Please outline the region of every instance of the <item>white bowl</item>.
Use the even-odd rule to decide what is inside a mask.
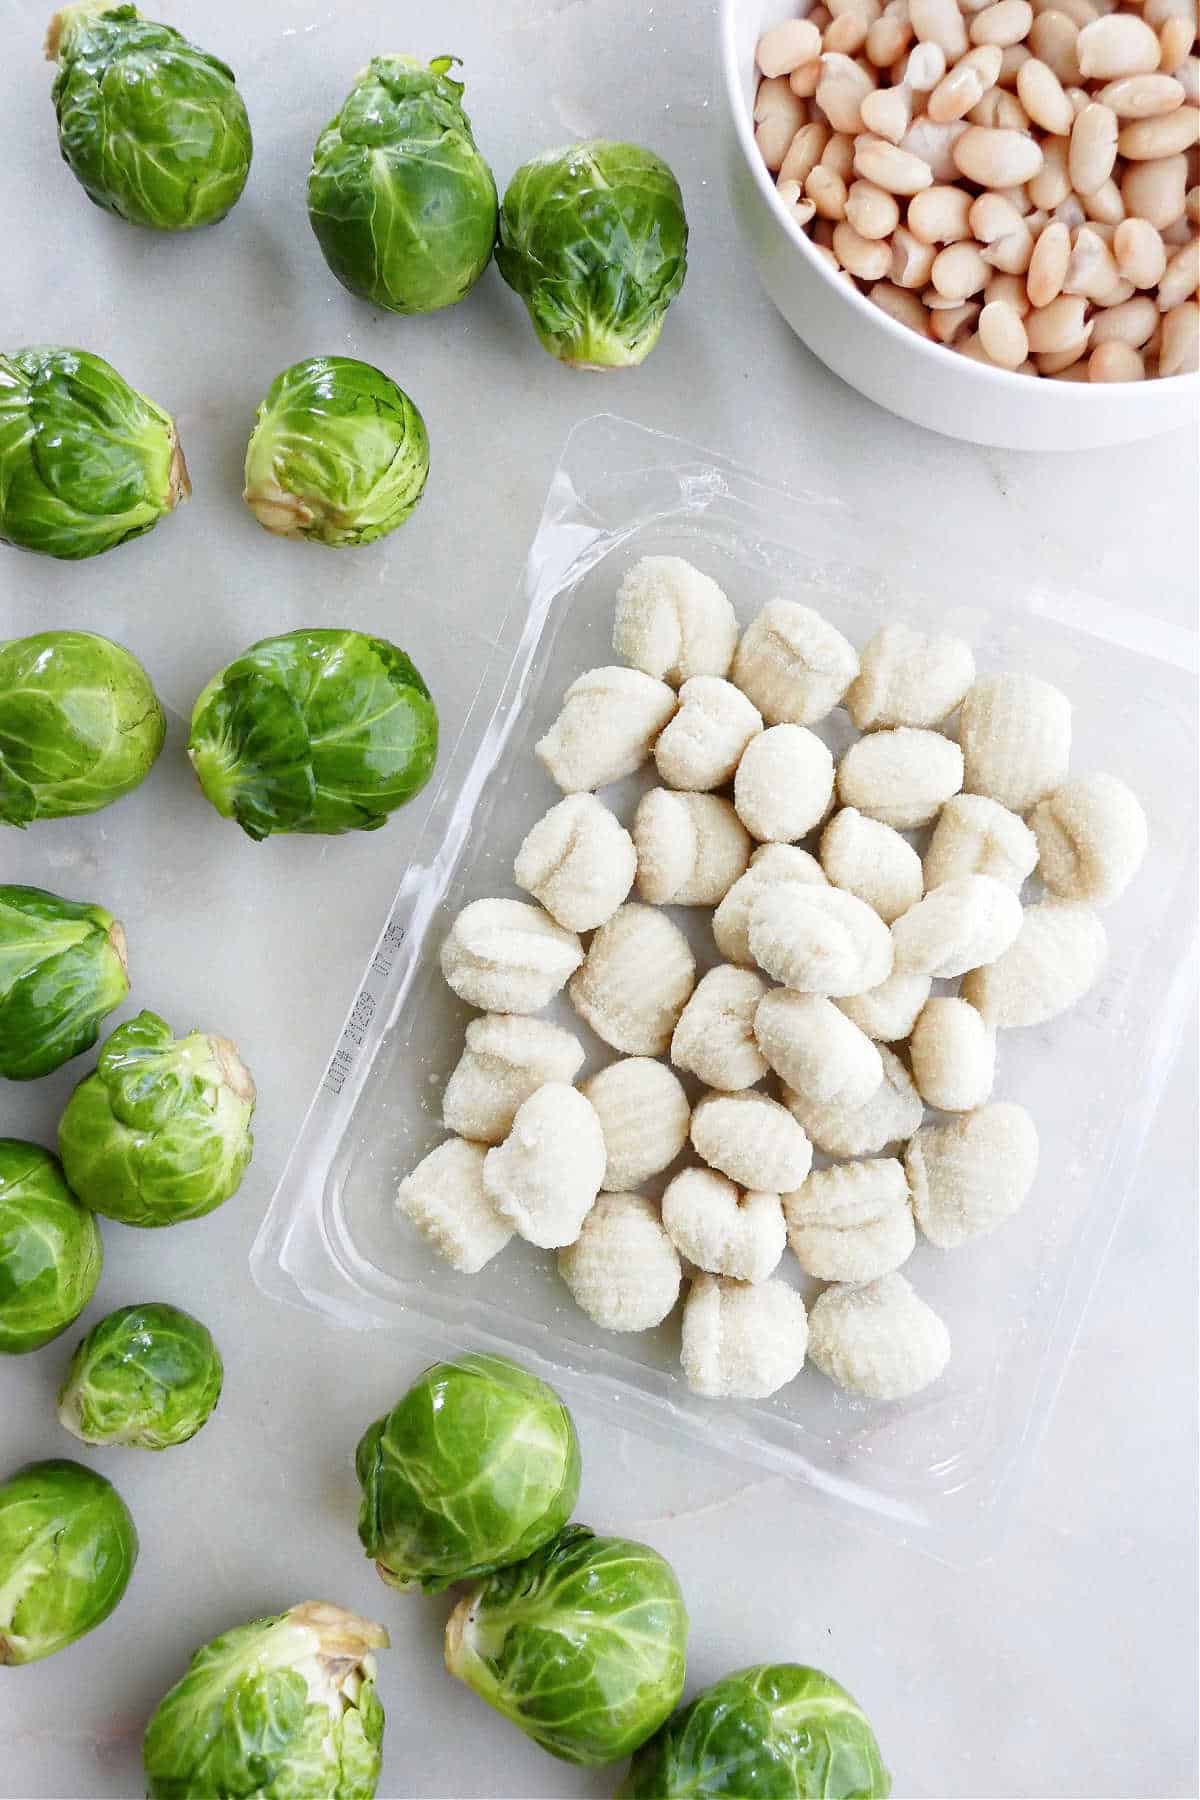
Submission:
[[[922,426],[974,443],[1037,451],[1087,449],[1136,440],[1195,423],[1200,407],[1200,375],[1190,374],[1136,383],[1066,383],[993,369],[918,336],[875,307],[848,279],[834,272],[780,202],[754,142],[752,112],[756,80],[754,49],[763,29],[804,9],[791,0],[721,0],[719,52],[728,112],[727,155],[731,199],[743,236],[769,295],[798,336],[839,376],[884,407]]]

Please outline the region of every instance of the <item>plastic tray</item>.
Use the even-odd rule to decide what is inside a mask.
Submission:
[[[1161,1091],[1191,992],[1197,826],[1184,773],[1195,768],[1194,698],[1186,638],[1045,581],[1040,554],[1012,542],[964,595],[947,550],[947,521],[924,544],[882,513],[863,519],[832,497],[784,492],[707,452],[607,416],[584,421],[570,437],[527,562],[522,599],[501,626],[491,664],[429,808],[419,843],[251,1256],[256,1280],[273,1296],[315,1308],[354,1328],[404,1327],[432,1349],[505,1348],[619,1423],[690,1440],[703,1452],[799,1477],[821,1498],[960,1564],[992,1551],[1048,1413]],[[477,1277],[458,1276],[433,1256],[392,1205],[397,1182],[441,1136],[439,1101],[470,1013],[444,986],[436,955],[450,918],[473,897],[512,894],[511,861],[525,831],[559,795],[531,754],[576,673],[609,660],[614,589],[629,563],[649,551],[683,553],[723,584],[744,622],[776,592],[809,600],[859,645],[891,618],[959,633],[973,644],[980,669],[1030,669],[1060,685],[1075,702],[1075,768],[1106,767],[1131,782],[1148,806],[1152,846],[1140,878],[1106,917],[1112,947],[1105,977],[1076,1010],[1045,1027],[1001,1034],[996,1094],[1027,1104],[1039,1127],[1043,1155],[1036,1189],[1021,1214],[992,1237],[945,1255],[921,1243],[905,1272],[949,1323],[955,1351],[944,1379],[908,1405],[878,1405],[846,1397],[811,1368],[765,1403],[713,1403],[688,1394],[678,1370],[678,1310],[658,1332],[630,1337],[600,1331],[575,1306],[546,1255],[516,1240]],[[707,911],[676,909],[704,968],[715,962]],[[627,819],[644,781],[637,777],[605,795]],[[570,1015],[589,1048],[589,1069],[613,1056]],[[840,709],[826,734],[837,751],[850,733]],[[811,1288],[788,1253],[779,1273]]]

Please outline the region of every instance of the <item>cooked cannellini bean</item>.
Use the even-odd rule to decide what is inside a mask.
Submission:
[[[937,250],[935,245],[922,243],[905,226],[900,226],[893,235],[890,279],[903,289],[923,288],[928,281]]]
[[[1046,62],[1032,57],[1021,66],[1017,76],[1017,93],[1032,122],[1053,135],[1069,136],[1074,122],[1074,110],[1056,73]]]
[[[1043,151],[1034,138],[1023,132],[972,125],[955,144],[952,153],[957,169],[968,179],[990,189],[1008,187],[1029,181],[1043,167]]]
[[[1166,254],[1160,234],[1148,221],[1141,219],[1125,219],[1117,226],[1113,240],[1113,251],[1120,274],[1136,288],[1145,289],[1156,287],[1166,266]]]
[[[877,67],[883,69],[890,67],[905,51],[912,40],[911,24],[904,20],[886,15],[870,25],[867,32],[866,49],[868,60]],[[868,122],[864,111],[864,122]]]
[[[927,105],[928,117],[937,122],[946,122],[964,117],[997,82],[1002,64],[1002,51],[994,44],[985,43],[965,56],[944,76],[931,93]],[[1014,4],[1026,4],[1028,0],[1011,0]],[[998,0],[1000,5],[1009,4],[1010,0]]]
[[[1087,330],[1060,351],[1038,354],[1035,359],[1039,374],[1046,376],[1057,376],[1068,370],[1082,358],[1088,350],[1092,326],[1090,321]],[[1087,380],[1086,365],[1077,370],[1074,379]]]
[[[931,318],[931,329],[934,336],[945,345],[956,346],[963,337],[972,331],[981,310],[979,302],[966,302],[958,304],[943,302],[940,308],[933,312]]]
[[[1138,296],[1123,303],[1103,310],[1094,318],[1092,342],[1095,347],[1104,342],[1118,340],[1135,348],[1142,348],[1149,343],[1160,323],[1160,316],[1153,300],[1144,296]]]
[[[1000,71],[997,84],[1009,90],[1015,90],[1020,69],[1031,57],[1031,53],[1024,42],[1006,46],[1002,49]]]
[[[1100,9],[1090,4],[1090,0],[1032,0],[1035,13],[1052,8],[1063,13],[1080,29],[1100,16]]]
[[[793,70],[787,79],[790,88],[796,96],[810,100],[815,94],[820,75],[820,59],[816,58]]]
[[[860,179],[852,183],[848,191],[845,211],[847,220],[860,237],[872,240],[881,240],[889,237],[899,220],[899,206],[893,195],[869,181]],[[890,267],[890,245],[887,266]]]
[[[1159,355],[1159,375],[1195,373],[1200,365],[1200,305],[1190,301],[1179,305],[1163,316],[1161,349]]]
[[[944,298],[962,302],[985,286],[990,268],[982,256],[978,245],[972,242],[964,242],[948,246],[940,252],[934,262],[931,274],[932,284]]]
[[[1068,168],[1068,141],[1062,137],[1051,136],[1043,142],[1043,167],[1029,182],[1027,188],[1028,197],[1034,207],[1051,211],[1071,193],[1071,186]]]
[[[821,155],[821,166],[838,175],[848,184],[853,171],[855,138],[845,133],[834,131]]]
[[[773,77],[790,74],[793,69],[816,58],[820,54],[821,34],[808,20],[784,20],[767,30],[759,39],[756,51],[756,60],[764,76]]]
[[[1122,197],[1127,213],[1145,219],[1161,231],[1169,227],[1184,214],[1187,185],[1188,158],[1180,154],[1145,163],[1134,163],[1123,170],[1120,183]]]
[[[832,170],[819,163],[810,173],[805,184],[805,192],[820,217],[833,222],[841,221],[844,217],[847,188],[845,181]]]
[[[946,69],[946,58],[939,45],[927,42],[918,42],[910,52],[904,68],[904,84],[918,94],[927,94],[941,81]]]
[[[821,71],[814,97],[834,131],[852,134],[858,132],[862,124],[860,110],[862,98],[876,86],[873,78],[852,58],[842,53],[828,52],[821,56]]]
[[[993,271],[984,290],[984,305],[999,303],[1010,306],[1022,320],[1031,309],[1025,282],[1020,276]]]
[[[1028,344],[1025,328],[1020,315],[1012,306],[1001,301],[992,301],[982,308],[978,324],[980,342],[990,361],[1009,370],[1020,368],[1028,356]]]
[[[1128,283],[1118,292],[1121,285],[1116,263],[1108,245],[1095,227],[1083,225],[1076,232],[1063,288],[1067,294],[1082,295],[1103,305],[1110,296],[1115,304],[1132,296],[1132,288]]]
[[[948,60],[958,60],[968,49],[967,32],[956,0],[910,0],[909,12],[914,33],[919,41],[938,45]]]
[[[1030,31],[1029,42],[1035,56],[1044,62],[1064,85],[1077,83],[1080,78],[1077,54],[1078,26],[1063,10],[1051,9],[1039,13],[1034,19]]]
[[[1196,31],[1194,19],[1175,13],[1164,21],[1159,31],[1160,53],[1160,68],[1170,71],[1175,69],[1183,62],[1195,39]]]
[[[1045,227],[1035,243],[1026,278],[1028,297],[1032,307],[1043,308],[1055,299],[1062,290],[1071,257],[1071,241],[1070,232],[1066,224],[1055,221]]]
[[[926,188],[910,198],[906,216],[909,230],[923,243],[937,245],[957,242],[971,237],[969,218],[972,197],[964,190],[952,185],[938,184]]]
[[[860,108],[863,126],[869,131],[890,142],[898,144],[910,126],[912,115],[912,98],[908,88],[901,86],[876,91],[866,96]]]
[[[1111,177],[1092,193],[1083,197],[1084,210],[1089,220],[1115,228],[1125,217],[1125,211],[1119,188]]]
[[[779,171],[778,178],[780,184],[790,180],[798,182],[802,187],[824,151],[830,136],[829,127],[822,122],[814,121],[800,128],[792,139]]]
[[[854,157],[854,168],[857,174],[891,194],[910,196],[930,186],[933,180],[931,169],[921,158],[885,140],[863,135],[857,141]]]
[[[1173,111],[1185,102],[1184,88],[1178,80],[1167,74],[1150,73],[1123,77],[1110,82],[1100,90],[1097,96],[1098,101],[1110,107],[1120,118],[1134,120],[1158,116]]]
[[[801,183],[792,180],[777,183],[777,192],[784,205],[788,207],[796,223],[802,227],[815,217],[815,207],[811,200],[804,198]]]
[[[1082,77],[1106,79],[1152,72],[1158,69],[1161,49],[1156,33],[1144,20],[1133,14],[1111,14],[1084,25],[1079,33],[1076,52]]]
[[[838,52],[853,56],[864,46],[869,26],[866,17],[853,13],[847,13],[834,19],[826,29],[822,41],[823,52]]]
[[[778,172],[794,135],[805,122],[805,102],[792,91],[785,77],[777,77],[760,83],[755,106],[755,141],[767,167],[773,173]]]
[[[926,309],[915,295],[887,280],[874,283],[868,291],[868,298],[883,311],[921,336],[929,336],[929,321]]]
[[[1172,310],[1193,296],[1200,285],[1200,240],[1193,239],[1186,245],[1177,251],[1170,259],[1158,288],[1157,301],[1160,311],[1164,313]]]
[[[1086,343],[1085,326],[1086,301],[1082,296],[1060,295],[1043,308],[1033,310],[1026,322],[1026,331],[1030,350],[1037,355],[1063,351],[1083,339]]]
[[[1185,152],[1194,146],[1200,138],[1200,110],[1195,106],[1184,105],[1172,112],[1133,121],[1121,128],[1118,140],[1118,152],[1130,161],[1151,161]]]
[[[1071,132],[1068,154],[1068,170],[1073,188],[1077,194],[1092,193],[1110,178],[1116,158],[1119,127],[1117,117],[1108,107],[1093,102],[1085,106],[1076,117]]]
[[[969,35],[972,44],[979,46],[994,46],[1002,48],[1017,44],[1027,37],[1033,21],[1033,12],[1028,0],[995,0],[994,4],[988,6],[978,13],[972,22]]]

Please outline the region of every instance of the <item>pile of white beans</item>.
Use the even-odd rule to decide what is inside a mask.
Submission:
[[[757,46],[756,142],[781,199],[830,263],[895,320],[960,354],[1006,370],[1076,381],[1124,381],[1194,372],[1200,364],[1200,178],[1197,152],[1200,92],[1196,0],[820,0],[806,15],[771,26]]]

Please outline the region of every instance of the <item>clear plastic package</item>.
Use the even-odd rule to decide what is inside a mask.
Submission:
[[[698,1452],[772,1469],[807,1483],[817,1498],[956,1563],[975,1563],[994,1549],[1051,1407],[1187,1015],[1193,980],[1197,831],[1189,778],[1196,762],[1193,678],[1185,636],[1046,580],[1042,559],[1014,544],[964,592],[948,572],[945,523],[927,540],[883,512],[855,516],[836,497],[786,492],[701,449],[607,415],[575,428],[551,485],[518,600],[500,626],[492,660],[428,807],[418,846],[252,1252],[254,1277],[267,1293],[359,1329],[402,1328],[436,1353],[477,1346],[509,1352],[622,1425],[691,1442]],[[622,573],[645,553],[683,554],[722,583],[743,623],[778,592],[814,604],[859,646],[889,619],[965,636],[981,670],[1026,669],[1059,684],[1074,702],[1073,769],[1106,768],[1133,786],[1150,816],[1150,850],[1140,876],[1105,916],[1111,952],[1103,979],[1074,1011],[1043,1027],[1001,1033],[995,1096],[1027,1105],[1041,1137],[1040,1173],[1027,1207],[994,1236],[945,1254],[922,1241],[904,1273],[949,1323],[954,1349],[946,1376],[911,1403],[881,1406],[840,1393],[811,1368],[768,1401],[710,1402],[688,1393],[679,1371],[679,1309],[655,1332],[627,1337],[597,1329],[574,1304],[549,1255],[515,1240],[477,1276],[458,1275],[431,1253],[393,1206],[397,1183],[443,1135],[439,1103],[471,1013],[443,983],[436,953],[459,907],[482,895],[515,895],[511,864],[525,831],[560,795],[531,753],[580,671],[609,662],[614,595]],[[706,969],[717,961],[708,909],[673,909]],[[587,1073],[613,1057],[563,1003],[553,1012],[588,1045]],[[643,773],[604,793],[626,821],[650,777]],[[853,734],[840,708],[820,729],[837,754]],[[806,1293],[818,1291],[788,1255],[779,1273]]]

